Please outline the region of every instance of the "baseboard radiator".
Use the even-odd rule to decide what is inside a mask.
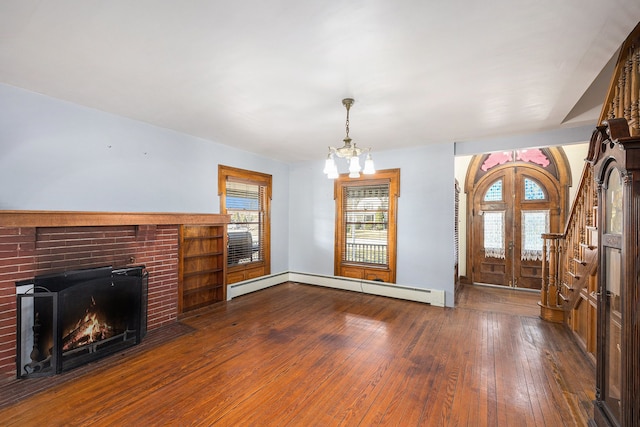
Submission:
[[[315,274],[292,272],[284,272],[228,285],[227,292],[227,300],[289,281],[312,285],[357,292],[368,294],[420,302],[440,307],[445,307],[445,290],[432,290],[387,283],[341,277],[319,275]]]

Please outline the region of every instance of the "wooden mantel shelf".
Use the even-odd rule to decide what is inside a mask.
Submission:
[[[60,227],[83,226],[107,226],[130,225],[218,225],[230,223],[230,215],[193,213],[175,213],[111,212],[65,211],[0,210],[0,211],[0,227]]]

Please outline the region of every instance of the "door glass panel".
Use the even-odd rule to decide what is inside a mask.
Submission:
[[[487,191],[484,196],[484,201],[503,201],[503,185],[502,179],[495,181]]]
[[[549,210],[529,210],[527,211],[522,211],[521,220],[522,237],[521,254],[521,260],[534,261],[542,261],[542,255],[543,241],[541,235],[549,232]]]
[[[622,234],[622,188],[620,174],[617,169],[613,168],[609,176],[606,191],[605,210],[606,214],[605,223],[605,232],[612,234]]]
[[[524,178],[524,190],[525,200],[545,200],[546,198],[545,192],[537,182],[528,178]]]
[[[611,411],[616,419],[620,419],[621,377],[621,302],[620,293],[621,271],[621,250],[608,247],[605,250],[605,272],[606,288],[605,311],[605,335],[604,358],[605,378],[604,395],[607,408]]]
[[[485,252],[485,257],[499,258],[504,259],[505,257],[505,211],[492,211],[483,213],[484,248]]]

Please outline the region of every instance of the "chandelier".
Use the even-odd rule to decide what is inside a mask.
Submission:
[[[346,136],[343,140],[344,144],[342,147],[338,148],[330,146],[323,173],[325,173],[329,179],[333,179],[338,178],[338,172],[335,160],[335,156],[346,159],[349,163],[349,178],[359,178],[361,169],[359,157],[363,154],[363,150],[356,145],[349,136],[349,112],[351,107],[355,101],[351,98],[342,99],[342,103],[345,107],[347,112],[345,125],[346,131]],[[369,147],[364,166],[363,174],[375,174],[375,169],[374,164],[370,152],[371,149]]]

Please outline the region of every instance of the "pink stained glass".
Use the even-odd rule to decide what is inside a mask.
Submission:
[[[512,152],[495,152],[497,153],[492,153],[488,155],[488,156],[482,165],[481,170],[485,171],[485,172],[494,167],[498,165],[501,165],[510,161],[512,161]]]
[[[533,148],[535,149],[518,150],[516,156],[517,160],[521,160],[521,161],[534,163],[539,165],[543,167],[547,167],[550,163],[550,162],[546,155],[538,148]]]

